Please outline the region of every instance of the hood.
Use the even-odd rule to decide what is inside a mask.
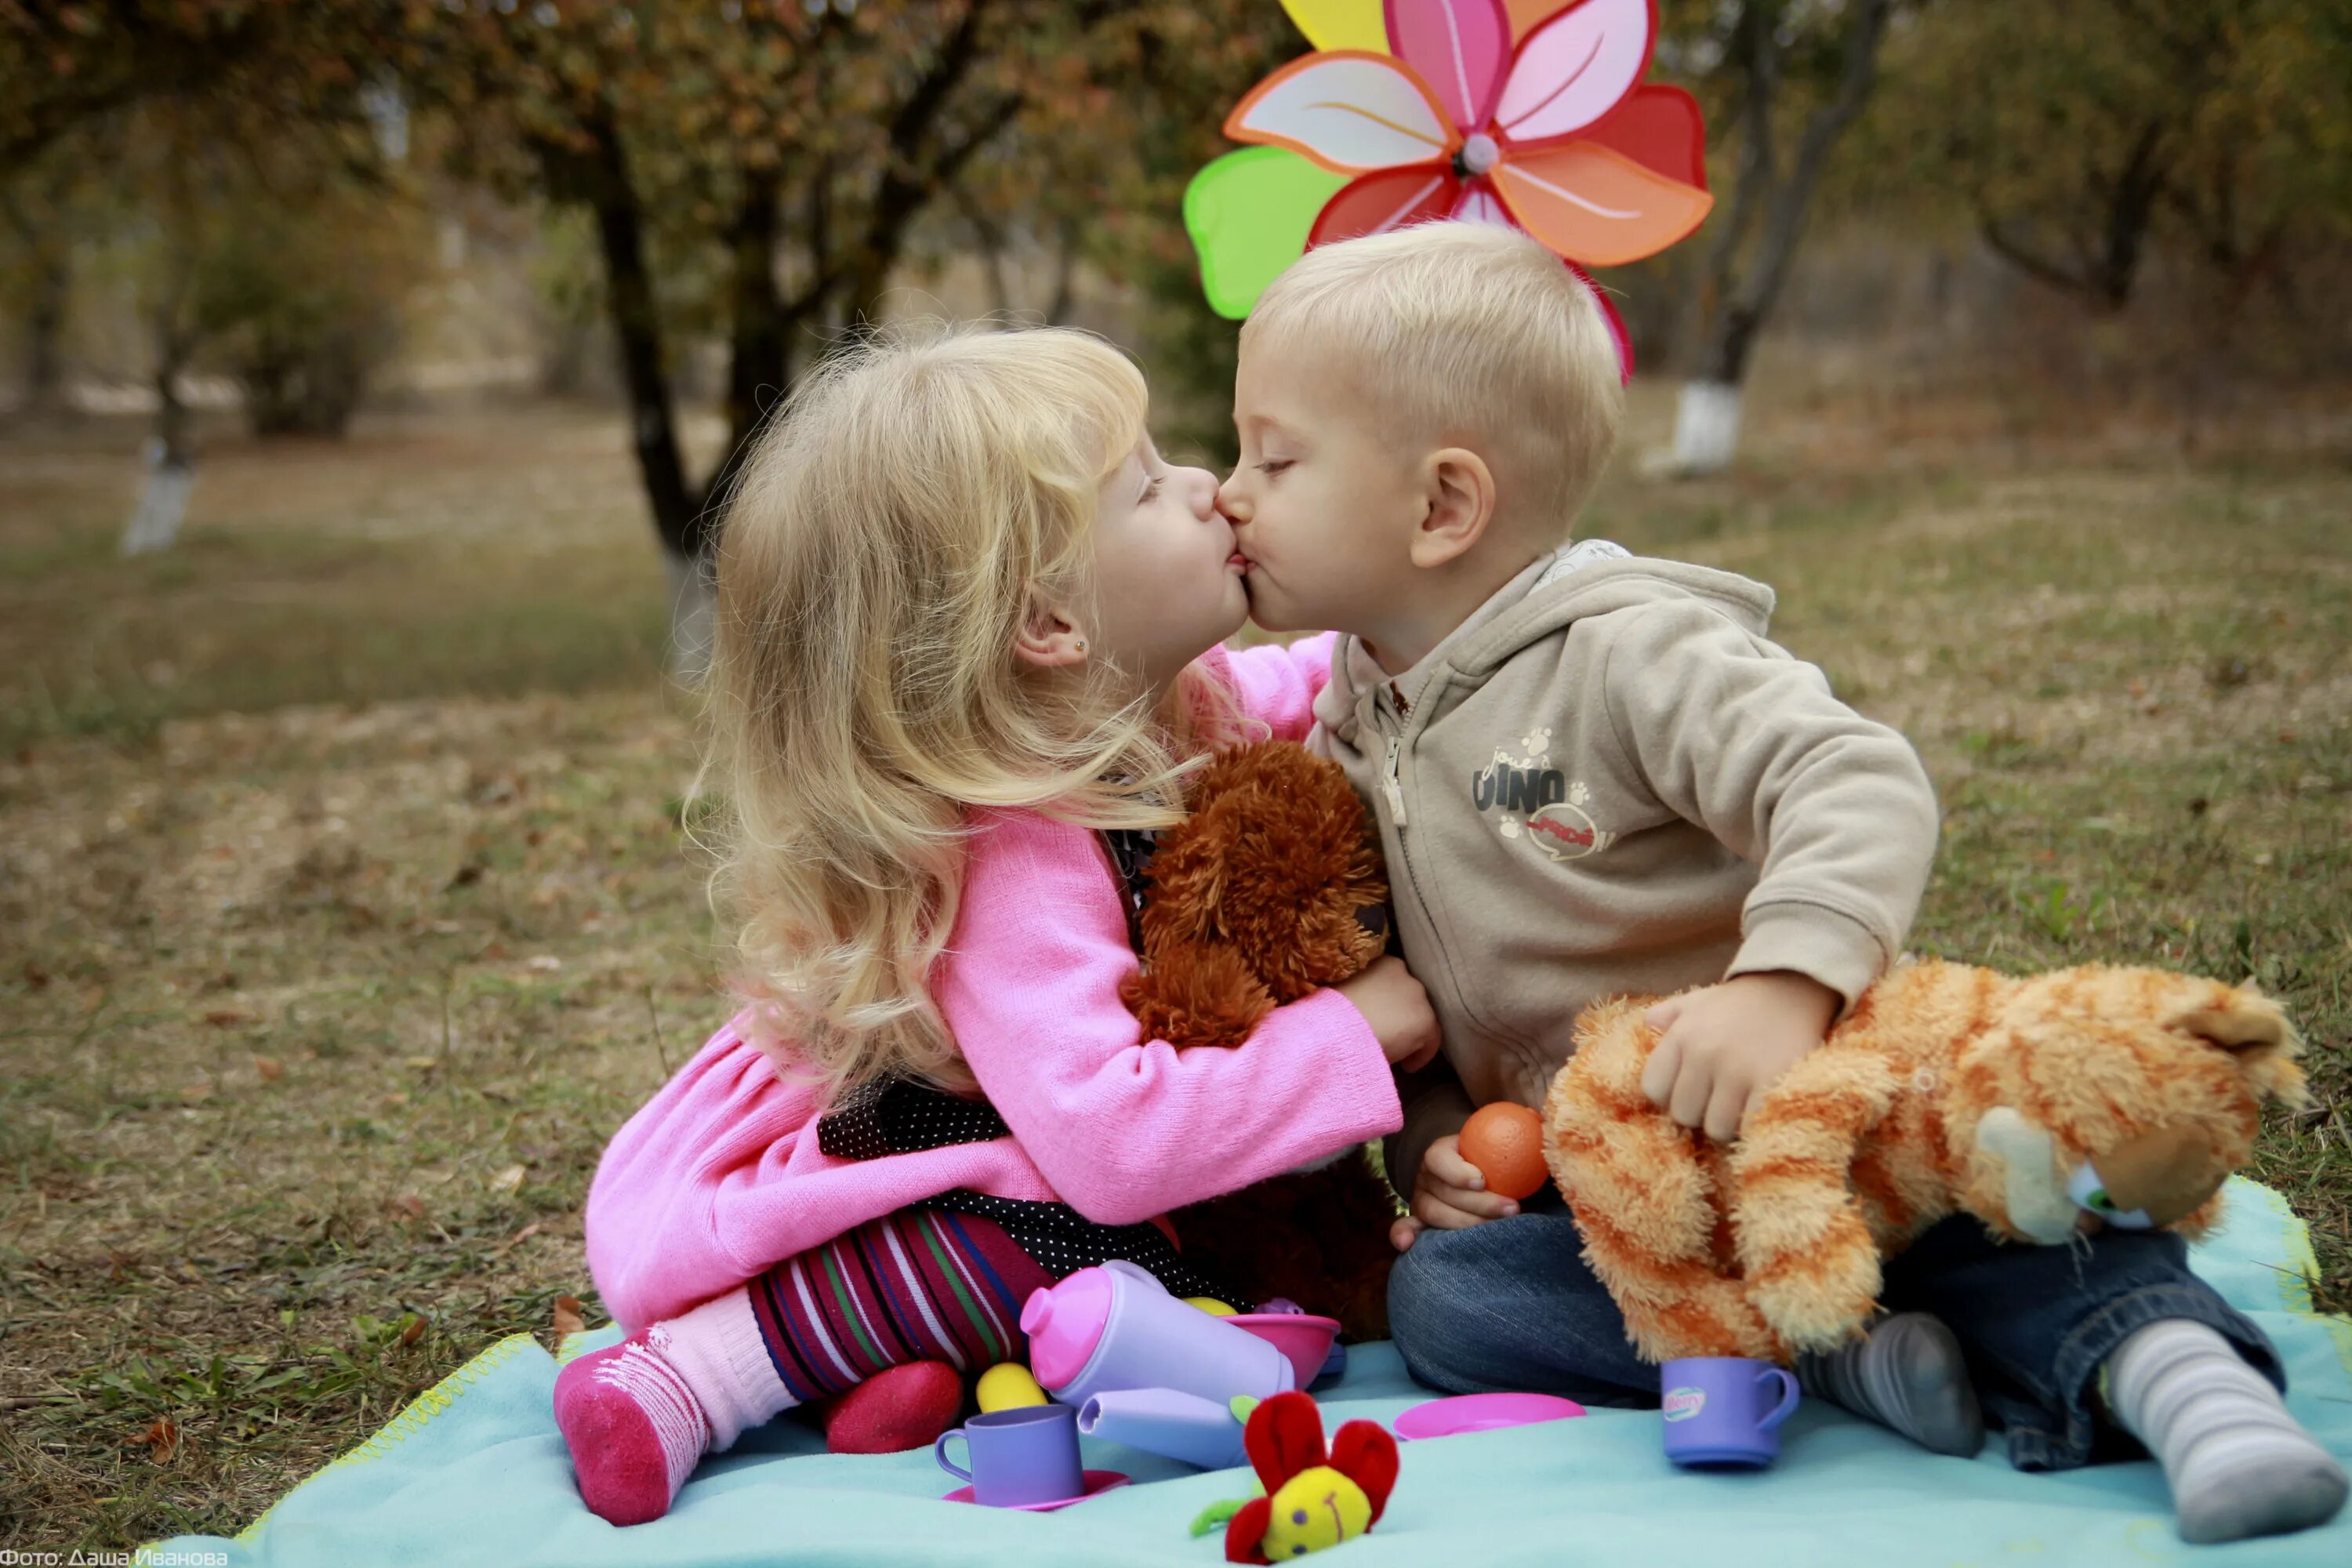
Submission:
[[[1727,571],[1665,559],[1621,555],[1560,572],[1566,550],[1532,562],[1412,668],[1394,679],[1409,702],[1416,700],[1433,674],[1447,667],[1477,682],[1527,647],[1582,618],[1669,599],[1699,599],[1754,636],[1764,637],[1776,599],[1769,586]],[[1340,638],[1331,679],[1348,716],[1334,728],[1343,740],[1351,740],[1355,693],[1389,679],[1354,636]]]

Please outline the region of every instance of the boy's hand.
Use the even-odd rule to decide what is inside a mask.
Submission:
[[[1644,1015],[1647,1022],[1664,1033],[1645,1067],[1641,1086],[1646,1097],[1683,1127],[1703,1128],[1707,1137],[1719,1142],[1733,1140],[1759,1096],[1806,1053],[1821,1045],[1843,1002],[1838,994],[1811,977],[1792,972],[1778,971],[1746,974],[1659,1004]]]
[[[1443,1043],[1440,1027],[1424,989],[1398,957],[1384,954],[1358,974],[1334,988],[1358,1008],[1379,1041],[1389,1062],[1408,1071],[1416,1071],[1429,1064]]]
[[[1457,1135],[1449,1134],[1432,1142],[1422,1158],[1411,1201],[1412,1217],[1394,1220],[1390,1235],[1392,1246],[1401,1252],[1409,1248],[1421,1229],[1432,1227],[1450,1229],[1465,1228],[1490,1219],[1507,1217],[1519,1212],[1517,1203],[1485,1190],[1483,1174],[1459,1153]]]

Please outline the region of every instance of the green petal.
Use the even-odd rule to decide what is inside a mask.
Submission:
[[[1323,205],[1349,178],[1326,171],[1287,149],[1255,145],[1225,155],[1204,167],[1189,185],[1183,199],[1183,216],[1200,258],[1204,291],[1213,309],[1227,319],[1244,319],[1268,283],[1304,251],[1308,232]]]

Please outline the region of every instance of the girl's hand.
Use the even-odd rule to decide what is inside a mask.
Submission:
[[[1432,1061],[1442,1041],[1438,1023],[1421,983],[1412,976],[1401,959],[1384,954],[1359,974],[1334,988],[1356,1006],[1379,1041],[1389,1062],[1412,1072]]]
[[[1391,1241],[1399,1252],[1409,1248],[1421,1229],[1431,1227],[1448,1229],[1466,1228],[1487,1220],[1512,1216],[1519,1212],[1517,1203],[1485,1190],[1483,1174],[1459,1153],[1457,1135],[1448,1135],[1433,1142],[1424,1153],[1416,1176],[1411,1203],[1412,1217],[1397,1219],[1391,1226]]]

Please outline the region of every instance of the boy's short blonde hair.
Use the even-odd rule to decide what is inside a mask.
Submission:
[[[1440,221],[1318,247],[1288,268],[1265,290],[1244,329],[1244,342],[1262,353],[1337,353],[1336,373],[1361,389],[1393,441],[1471,444],[1496,465],[1502,515],[1549,542],[1564,539],[1613,448],[1624,401],[1615,344],[1597,299],[1549,250],[1519,231],[1475,222]]]

